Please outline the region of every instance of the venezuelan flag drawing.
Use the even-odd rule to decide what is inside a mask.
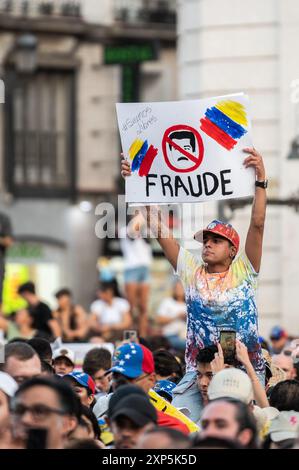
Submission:
[[[154,145],[149,145],[147,140],[144,141],[140,139],[136,139],[130,147],[129,152],[129,156],[132,162],[131,168],[132,172],[138,171],[139,176],[146,176],[149,172],[153,162],[158,153],[158,149],[153,146]]]
[[[205,117],[200,120],[201,125],[200,129],[222,146],[228,150],[233,149],[237,142],[247,131],[243,126],[247,126],[248,124],[245,107],[241,103],[230,100],[224,100],[219,102],[214,106],[206,110]]]

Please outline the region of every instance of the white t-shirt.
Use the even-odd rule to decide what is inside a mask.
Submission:
[[[98,322],[102,325],[113,325],[119,323],[123,320],[125,313],[129,311],[130,307],[128,301],[119,297],[115,297],[113,300],[111,305],[109,305],[105,302],[101,300],[97,300],[92,303],[90,308],[91,312],[97,316]]]
[[[125,237],[126,233],[126,227],[122,227],[120,234],[120,243],[121,249],[123,253],[124,259],[124,265],[125,269],[132,269],[137,267],[146,266],[146,267],[150,266],[152,259],[152,253],[150,244],[146,242],[142,237],[138,238],[132,239]]]
[[[187,313],[186,305],[185,302],[179,302],[172,298],[167,298],[163,300],[158,309],[157,315],[169,318],[169,319],[174,318],[174,321],[162,327],[162,334],[165,336],[173,335],[177,335],[182,338],[186,338],[186,322],[181,319],[175,319],[179,313],[185,312]]]

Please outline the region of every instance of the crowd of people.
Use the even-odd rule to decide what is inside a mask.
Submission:
[[[261,338],[266,368],[265,385],[261,384],[250,360],[247,347],[237,339],[235,364],[227,364],[220,343],[202,348],[196,358],[196,376],[195,385],[201,404],[199,420],[195,421],[187,404],[180,407],[174,405],[176,388],[184,376],[185,364],[170,343],[165,348],[165,337],[156,337],[154,341],[138,338],[136,342],[122,341],[112,354],[102,345],[92,345],[84,358],[82,366],[78,368],[74,351],[66,345],[55,349],[47,339],[39,337],[30,339],[16,338],[5,344],[5,362],[1,365],[0,378],[0,448],[17,449],[29,448],[108,449],[191,449],[209,448],[230,449],[256,449],[299,448],[299,339],[290,339],[283,330],[276,327],[271,333],[271,345]],[[273,352],[283,335],[286,344],[279,351]]]
[[[29,305],[13,317],[0,317],[0,328],[5,335],[4,360],[0,367],[0,448],[106,449],[299,449],[299,338],[291,337],[283,328],[276,326],[271,330],[269,340],[259,336],[256,292],[262,254],[262,246],[266,206],[266,179],[262,157],[255,149],[247,148],[244,163],[245,167],[253,167],[256,173],[256,191],[244,250],[240,251],[240,236],[230,224],[215,220],[193,236],[202,244],[201,260],[178,244],[164,223],[158,207],[146,207],[131,226],[123,243],[126,264],[124,296],[120,294],[115,278],[102,279],[97,295],[88,312],[74,302],[71,290],[61,289],[56,293],[57,307],[54,312],[39,298],[32,281],[19,286],[19,293]],[[156,312],[155,321],[160,330],[153,336],[148,334],[147,300],[149,293],[149,251],[140,234],[145,225],[153,231],[166,257],[174,269],[177,277],[170,297],[164,299]],[[74,344],[90,344],[82,362],[78,362]],[[129,178],[132,169],[127,161],[122,161],[122,175]],[[124,331],[136,327],[137,333],[124,338]],[[107,345],[112,343],[114,350],[112,355]],[[138,312],[136,319],[131,313]]]

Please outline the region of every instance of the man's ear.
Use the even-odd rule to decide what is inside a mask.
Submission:
[[[247,446],[252,438],[252,433],[251,429],[245,429],[239,433],[238,438],[239,442],[244,446]]]
[[[78,421],[76,417],[68,415],[67,415],[63,417],[63,423],[64,433],[67,437],[72,431],[74,431],[78,424]]]
[[[150,374],[148,378],[149,378],[149,379],[153,384],[154,385],[156,381],[156,372],[155,374],[154,372]]]
[[[91,405],[94,400],[94,395],[92,394],[88,396],[88,400],[89,406]]]
[[[237,253],[237,251],[235,247],[236,246],[231,246],[230,249],[230,258],[233,259],[234,259]]]

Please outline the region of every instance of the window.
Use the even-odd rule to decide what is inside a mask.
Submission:
[[[70,72],[56,72],[40,71],[28,77],[18,76],[12,71],[6,80],[9,90],[6,102],[7,106],[5,116],[7,120],[6,145],[7,178],[9,191],[18,197],[71,197],[74,189],[75,156],[74,141],[74,74]]]

